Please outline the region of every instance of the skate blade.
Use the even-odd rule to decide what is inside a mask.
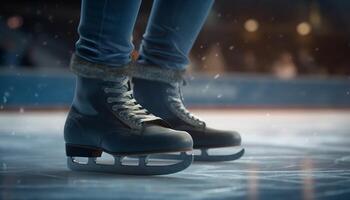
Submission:
[[[244,155],[246,149],[242,148],[236,153],[228,155],[224,155],[210,154],[208,152],[209,149],[204,149],[204,148],[202,149],[197,149],[200,151],[198,155],[196,154],[194,154],[194,161],[209,162],[218,162],[231,161],[236,160],[240,158]],[[154,155],[154,157],[166,159],[176,159],[176,156],[173,154],[160,154],[158,155]]]
[[[87,163],[79,162],[78,158],[72,157],[67,157],[67,164],[69,169],[79,171],[85,171],[96,172],[109,173],[131,175],[162,175],[175,173],[183,170],[190,166],[193,161],[193,152],[181,152],[180,154],[176,154],[174,158],[166,159],[159,159],[153,156],[153,154],[147,155],[127,157],[129,156],[114,156],[113,162],[105,163],[98,162],[96,157],[89,157]]]
[[[244,155],[246,149],[242,148],[236,153],[228,155],[225,155],[209,154],[208,150],[210,149],[200,149],[201,153],[198,155],[194,155],[194,159],[195,161],[212,162],[216,162],[233,161],[239,159]]]

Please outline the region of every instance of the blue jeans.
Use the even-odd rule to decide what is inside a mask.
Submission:
[[[147,27],[139,51],[140,55],[137,62],[146,65],[152,65],[174,69],[185,69],[189,62],[188,55],[199,32],[208,14],[213,3],[213,0],[154,0],[153,6]],[[76,45],[76,54],[80,57],[93,63],[104,64],[117,67],[127,65],[131,60],[130,55],[134,47],[132,43],[132,33],[141,2],[141,0],[82,0],[81,17],[78,32],[80,37]]]

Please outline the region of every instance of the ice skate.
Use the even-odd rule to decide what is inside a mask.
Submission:
[[[119,69],[112,71],[105,66],[90,63],[77,57],[73,57],[71,66],[74,72],[78,75],[76,85],[75,96],[65,124],[64,135],[66,143],[66,153],[68,157],[68,167],[73,170],[115,173],[120,174],[145,175],[155,175],[168,174],[178,172],[188,167],[191,163],[193,159],[192,150],[193,143],[190,135],[184,131],[179,131],[170,129],[167,123],[161,119],[151,114],[140,106],[133,97],[128,76],[124,73],[127,69]],[[104,164],[98,162],[98,157],[101,157],[103,151],[114,156],[114,163]],[[164,153],[174,153],[174,158],[168,159],[156,159],[151,156]],[[77,157],[87,157],[88,161],[84,163],[78,161]],[[137,158],[135,163],[128,162],[129,158]],[[98,76],[104,76],[103,80],[96,77]]]
[[[181,87],[183,80],[183,72],[178,70],[178,72],[167,69],[163,69],[152,66],[135,66],[133,69],[133,83],[134,95],[139,103],[153,114],[160,117],[169,123],[174,129],[188,132],[192,136],[194,144],[193,149],[200,149],[200,154],[194,156],[196,161],[229,161],[238,159],[243,156],[244,150],[241,146],[241,139],[240,134],[234,131],[223,131],[207,127],[205,122],[204,122],[189,112],[184,106],[181,91]],[[232,147],[235,152],[230,155],[215,154],[211,154],[210,151],[222,147]],[[166,158],[171,158],[174,156],[170,155]]]

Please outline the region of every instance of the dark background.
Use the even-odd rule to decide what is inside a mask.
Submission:
[[[292,78],[299,75],[336,76],[350,76],[350,15],[348,11],[350,7],[350,1],[332,0],[280,0],[240,0],[228,1],[220,0],[216,1],[205,26],[199,36],[191,53],[192,63],[190,69],[194,71],[212,74],[225,73],[240,73],[271,74],[283,78]],[[80,1],[57,0],[53,1],[25,1],[13,0],[2,3],[0,10],[0,68],[8,70],[21,68],[28,69],[51,69],[60,68],[67,69],[70,55],[74,50],[74,44],[77,39],[76,29],[79,22]],[[142,36],[152,4],[151,0],[144,0],[134,32],[134,41],[136,50]],[[302,24],[311,30],[303,36],[296,29]],[[257,23],[259,27],[254,27]],[[251,33],[248,28],[252,28]]]

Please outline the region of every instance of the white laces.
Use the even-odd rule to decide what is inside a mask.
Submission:
[[[130,87],[129,83],[129,79],[130,78],[126,77],[119,81],[114,84],[107,86],[103,89],[106,94],[114,94],[107,98],[107,103],[112,104],[112,109],[118,116],[122,118],[122,121],[126,123],[132,127],[140,128],[143,122],[157,120],[161,119],[151,114],[139,104],[136,101],[133,96],[133,92]]]
[[[184,105],[183,100],[183,96],[181,90],[179,86],[179,83],[178,83],[171,84],[171,87],[167,88],[166,92],[168,93],[168,100],[174,113],[183,120],[190,124],[191,124],[195,126],[205,126],[205,122],[198,117],[191,113]]]

